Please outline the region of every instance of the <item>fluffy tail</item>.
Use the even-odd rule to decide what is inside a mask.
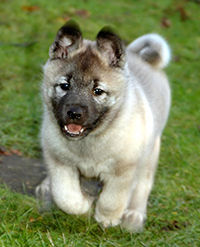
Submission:
[[[171,53],[169,45],[167,43],[164,38],[157,34],[149,34],[142,36],[137,39],[134,41],[127,47],[127,51],[133,53],[137,54],[144,60],[151,65],[156,68],[163,68],[167,66],[169,62],[171,57]]]

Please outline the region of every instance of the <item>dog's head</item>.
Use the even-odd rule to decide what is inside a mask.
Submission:
[[[121,39],[108,27],[103,28],[98,34],[95,42],[83,40],[79,25],[74,21],[68,21],[58,32],[49,52],[50,57],[44,68],[44,77],[43,92],[46,105],[49,112],[53,112],[53,116],[56,120],[63,134],[70,139],[79,140],[95,130],[100,129],[101,124],[108,125],[113,120],[120,106],[120,99],[123,98],[123,93],[125,85],[123,76],[124,60],[124,51]]]

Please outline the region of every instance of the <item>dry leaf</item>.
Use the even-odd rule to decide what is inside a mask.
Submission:
[[[189,20],[189,17],[187,13],[186,12],[185,8],[181,6],[177,8],[177,11],[179,11],[181,19],[182,22],[183,20],[183,22],[187,20],[188,18]]]
[[[165,28],[169,28],[171,25],[171,21],[168,19],[164,17],[163,17],[161,21],[161,26]]]
[[[64,17],[59,17],[57,18],[57,22],[62,23],[63,23],[67,22],[70,18],[69,16],[62,16]]]
[[[5,149],[6,148],[0,147],[0,155],[4,155],[8,156],[13,155]]]
[[[22,156],[23,155],[21,151],[13,149],[9,150],[9,151],[4,148],[5,147],[0,147],[0,155],[10,156],[14,154],[20,156]]]
[[[36,218],[36,219],[32,217],[29,219],[29,222],[33,222],[44,219],[40,216],[41,217]]]
[[[28,12],[33,12],[39,10],[39,7],[37,6],[22,6],[22,10]]]
[[[76,10],[75,13],[76,15],[84,18],[89,18],[90,16],[90,12],[86,10],[82,9],[78,10]]]
[[[17,154],[15,155],[22,156],[23,155],[21,151],[13,149],[11,150],[10,150],[12,154]]]

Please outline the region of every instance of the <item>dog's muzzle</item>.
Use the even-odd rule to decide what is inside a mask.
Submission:
[[[86,129],[86,127],[84,127],[84,124],[87,118],[88,114],[88,112],[87,107],[83,106],[73,105],[69,105],[71,106],[67,106],[65,110],[66,112],[66,114],[65,119],[66,119],[65,123],[62,127],[62,131],[67,135],[71,137],[77,137],[82,136]]]

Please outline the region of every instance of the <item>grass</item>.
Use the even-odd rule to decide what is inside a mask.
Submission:
[[[173,99],[170,117],[164,133],[160,160],[154,188],[150,198],[148,210],[148,218],[143,234],[130,235],[119,228],[101,229],[92,218],[71,216],[65,214],[55,209],[53,212],[40,216],[37,210],[35,199],[12,192],[4,186],[0,187],[0,245],[4,247],[11,246],[121,246],[190,246],[195,247],[200,245],[200,184],[199,175],[200,153],[200,88],[199,84],[200,58],[200,33],[199,29],[200,17],[200,3],[190,0],[163,0],[158,2],[150,1],[117,0],[113,1],[100,0],[96,1],[88,0],[83,1],[71,0],[59,2],[50,0],[46,1],[33,0],[25,1],[1,0],[0,5],[0,123],[0,145],[12,149],[20,150],[24,155],[31,157],[40,157],[39,131],[42,111],[40,95],[40,88],[42,77],[41,68],[48,57],[48,48],[54,39],[55,33],[68,18],[73,17],[80,23],[85,37],[93,40],[100,28],[105,24],[111,24],[115,26],[123,39],[128,43],[137,37],[149,32],[155,32],[164,36],[170,43],[173,54],[173,60],[166,71],[170,79]]]

